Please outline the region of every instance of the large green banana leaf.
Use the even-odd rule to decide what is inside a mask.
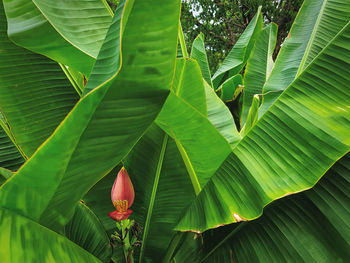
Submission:
[[[69,1],[34,0],[30,1],[22,0],[3,0],[8,20],[8,33],[11,39],[17,44],[35,52],[41,54],[75,69],[89,76],[94,63],[105,37],[113,15],[105,1],[97,0]]]
[[[202,77],[200,73],[200,69],[197,63],[190,59],[180,58],[176,60],[176,70],[173,83],[172,91],[182,98],[197,111],[201,113],[203,116],[207,114],[205,93],[202,81]],[[98,216],[108,232],[111,233],[115,226],[114,222],[107,215],[107,213],[113,210],[113,206],[110,200],[110,195],[105,193],[111,192],[110,191],[118,171],[122,167],[118,166],[110,174],[106,176],[91,189],[83,199],[93,210]],[[159,132],[148,132],[150,135],[145,135],[148,141],[157,134],[159,135],[158,140],[163,140],[164,134]],[[196,186],[198,181],[196,173],[194,171],[192,179]],[[188,165],[191,166],[191,161],[183,156],[187,162]],[[142,149],[143,148],[136,145],[136,149]],[[131,154],[135,155],[135,151],[133,150]],[[181,147],[181,143],[178,142],[178,146]],[[196,128],[195,124],[192,128]],[[157,130],[157,128],[153,128],[153,130]],[[128,166],[132,169],[131,165]]]
[[[244,87],[243,94],[242,109],[240,121],[241,123],[241,128],[245,124],[248,114],[249,109],[251,105],[255,94],[261,94],[263,91],[263,87],[269,76],[273,67],[274,63],[272,57],[275,48],[277,36],[277,24],[271,23],[263,29],[257,41],[250,57],[248,60],[244,76]]]
[[[102,225],[92,211],[82,203],[79,203],[72,219],[65,227],[64,232],[65,236],[71,240],[76,244],[80,246],[104,262],[110,262],[112,251],[108,237]],[[11,135],[9,129],[8,131],[3,133],[0,140],[3,147],[0,147],[0,163],[5,167],[12,168],[10,169],[15,170],[24,162],[24,158],[21,155],[18,148],[15,146],[14,142],[9,139]],[[11,171],[4,168],[0,167],[0,186],[14,174]],[[12,256],[7,255],[5,260],[9,260]],[[80,252],[77,249],[79,255],[86,252]],[[4,131],[0,128],[2,133]],[[59,236],[54,238],[60,238]]]
[[[176,143],[180,146],[180,150],[187,167],[187,169],[196,181],[196,194],[205,185],[231,151],[230,143],[219,133],[217,129],[207,118],[207,116],[203,115],[190,104],[182,98],[171,92],[156,121],[161,128],[168,133],[170,137],[174,138]]]
[[[201,69],[202,74],[205,81],[213,88],[213,84],[211,78],[211,74],[208,62],[207,55],[205,49],[204,39],[204,35],[201,32],[195,39],[192,44],[191,54],[191,58],[196,59]]]
[[[237,142],[241,139],[232,116],[229,110],[221,100],[217,96],[214,91],[210,90],[213,86],[210,75],[210,71],[204,44],[204,35],[200,33],[196,38],[192,44],[191,57],[197,61],[201,71],[202,76],[205,81],[204,85],[205,89],[206,100],[208,117],[209,121],[210,121],[234,148]],[[200,80],[195,82],[200,83]],[[192,89],[188,88],[187,91]]]
[[[259,116],[262,116],[266,111],[281,94],[292,82],[298,74],[300,74],[311,61],[347,23],[350,19],[350,1],[346,0],[305,0],[297,16],[289,34],[282,46],[271,74],[263,89],[265,94],[263,98],[263,103],[259,111]]]
[[[242,223],[238,226],[226,227],[225,231],[215,232],[204,241],[206,245],[203,249],[202,262],[231,262],[232,258],[236,262],[347,262],[350,256],[350,156],[348,155],[336,163],[318,183],[315,187],[307,191],[278,200],[267,207],[262,217],[254,221]]]
[[[235,122],[232,115],[230,111],[223,101],[218,97],[213,89],[206,83],[204,83],[205,86],[208,115],[208,119],[217,129],[228,142],[231,146],[233,148],[238,144],[241,139],[241,136],[237,129]]]
[[[172,91],[177,95],[182,98],[190,104],[203,115],[207,115],[206,94],[204,88],[201,74],[201,70],[198,63],[190,59],[183,58],[176,60],[176,70],[173,87]]]
[[[176,77],[174,83],[177,83],[169,96],[156,120],[157,125],[163,129],[171,138],[173,138],[178,146],[197,193],[198,193],[229,153],[231,149],[229,143],[223,135],[219,133],[217,128],[208,120],[207,113],[207,109],[210,116],[213,116],[212,111],[222,111],[222,109],[214,109],[218,102],[210,98],[211,104],[205,100],[204,82],[198,65],[195,61],[186,59],[178,62],[185,61],[185,67],[177,67],[178,71],[176,75],[180,75],[181,79]],[[184,73],[181,73],[180,69],[184,69]],[[198,129],[200,126],[203,130]]]
[[[77,202],[92,186],[112,169],[124,157],[154,120],[160,110],[172,84],[177,44],[177,34],[180,2],[176,0],[160,1],[154,0],[145,2],[141,1],[134,2],[126,1],[125,6],[133,5],[130,13],[127,21],[122,19],[121,24],[126,23],[122,39],[121,52],[124,63],[120,63],[120,67],[115,69],[115,75],[82,98],[53,134],[12,178],[5,183],[0,189],[0,206],[16,212],[44,225],[56,230],[62,228],[73,215]],[[142,23],[141,31],[139,21],[145,18],[150,17]],[[114,23],[112,26],[122,27]],[[109,33],[116,32],[112,28]],[[21,190],[26,185],[26,191]],[[149,17],[150,13],[154,15]]]
[[[343,0],[324,0],[318,17],[314,27],[304,55],[298,70],[299,75],[312,61],[321,51],[338,33],[341,28],[347,24],[350,19],[350,5],[349,1]]]
[[[51,263],[55,262],[59,263],[64,262],[71,263],[82,262],[101,263],[101,261],[68,239],[28,218],[10,210],[6,209],[0,209],[0,244],[1,242],[0,253],[1,262],[5,263],[24,262],[34,262]]]
[[[234,149],[204,188],[177,226],[177,230],[188,230],[201,231],[221,225],[244,220],[254,219],[261,215],[263,207],[274,200],[289,194],[305,190],[313,186],[332,165],[336,161],[350,150],[350,117],[348,103],[350,99],[350,91],[349,87],[350,77],[350,48],[348,44],[350,40],[350,21],[292,84],[264,115]]]
[[[232,76],[240,72],[246,63],[250,55],[252,49],[262,29],[263,25],[263,19],[261,13],[261,7],[259,7],[258,11],[238,40],[235,45],[224,60],[222,64],[211,78],[215,88],[216,88],[221,84],[224,79],[225,74],[231,76]]]
[[[104,44],[99,52],[98,57],[86,86],[82,94],[85,95],[93,89],[97,87],[102,83],[108,80],[114,76],[116,68],[120,67],[120,61],[121,59],[119,49],[120,51],[120,38],[125,28],[126,23],[121,23],[122,17],[126,22],[127,20],[133,5],[131,4],[125,5],[125,0],[121,0],[115,12],[114,18],[105,39]],[[121,28],[117,25],[121,24]]]
[[[24,156],[30,157],[39,146],[54,130],[74,105],[78,98],[77,95],[57,63],[43,56],[31,52],[14,44],[8,39],[6,31],[7,24],[2,2],[0,5],[0,48],[3,52],[0,52],[0,110],[4,115],[18,146],[21,150]]]
[[[65,236],[75,243],[83,248],[104,262],[109,263],[112,255],[112,248],[110,244],[110,240],[103,226],[94,213],[83,203],[79,202],[78,206],[76,208],[74,215],[69,223],[65,226],[64,230]]]

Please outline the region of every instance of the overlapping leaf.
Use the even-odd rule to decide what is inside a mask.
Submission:
[[[212,87],[213,87],[212,81],[211,78],[211,74],[206,53],[204,41],[204,36],[202,33],[197,36],[193,42],[192,47],[191,54],[191,58],[196,59],[201,69],[202,74],[205,81]]]
[[[246,63],[248,59],[255,42],[259,35],[262,29],[263,23],[261,12],[261,8],[259,8],[257,13],[251,21],[234,46],[225,59],[222,64],[212,77],[212,80],[215,88],[217,88],[221,83],[225,75],[232,76],[240,72]]]
[[[21,0],[3,0],[9,25],[8,32],[11,39],[17,44],[35,52],[46,56],[63,64],[73,68],[89,76],[110,24],[113,14],[109,9],[106,2],[99,0],[67,1],[33,0],[31,1]]]
[[[196,192],[200,191],[231,151],[231,148],[227,140],[222,136],[211,122],[190,104],[182,98],[171,92],[164,106],[157,119],[157,124],[171,136],[178,143],[182,155],[187,167],[188,172],[193,175],[193,184],[196,180]],[[174,112],[178,113],[175,116]]]
[[[192,205],[177,227],[178,230],[192,230],[201,231],[221,225],[244,220],[254,219],[260,215],[264,206],[270,202],[285,195],[307,189],[313,186],[334,162],[350,150],[350,117],[348,103],[350,99],[349,94],[350,70],[350,48],[348,44],[350,40],[350,21],[327,46],[321,53],[273,105],[235,148]]]
[[[2,3],[0,3],[0,48],[3,52],[0,52],[0,109],[9,125],[18,145],[26,156],[30,157],[39,146],[54,130],[74,105],[78,98],[76,93],[58,64],[51,60],[43,56],[31,52],[14,44],[8,39],[6,31],[7,24]]]
[[[247,117],[246,121],[240,132],[241,136],[244,137],[256,123],[258,120],[258,116],[259,102],[260,100],[258,95],[254,95]]]
[[[216,92],[221,99],[225,102],[228,102],[236,100],[238,96],[243,90],[242,76],[239,74],[237,74],[225,80],[216,90]]]
[[[179,1],[155,1],[139,2],[126,1],[125,6],[132,5],[131,13],[128,17],[128,21],[122,20],[126,24],[122,40],[122,50],[123,62],[120,68],[116,68],[114,76],[81,99],[55,132],[11,179],[0,188],[1,207],[13,210],[53,229],[58,229],[67,223],[73,214],[76,203],[91,187],[115,166],[128,152],[156,117],[170,89],[174,73],[174,66],[176,51],[179,10]],[[139,21],[150,14],[154,14],[140,26]],[[27,191],[21,191],[23,185],[27,185]]]
[[[140,262],[149,261],[161,261],[175,233],[173,229],[178,220],[178,216],[195,196],[196,191],[201,191],[196,172],[191,169],[192,161],[183,152],[181,141],[176,141],[154,124],[153,124],[125,159],[124,164],[134,185],[135,191],[135,200],[131,209],[135,212],[130,216],[143,226],[142,242],[140,253],[136,255]],[[195,61],[183,58],[177,60],[175,77],[172,92],[181,98],[204,116],[206,115],[206,98],[199,66]],[[109,233],[115,228],[115,224],[107,215],[113,208],[109,193],[117,172],[109,175],[91,189],[84,199],[98,215]],[[192,123],[187,124],[193,128]],[[164,108],[168,108],[165,103]]]
[[[278,200],[266,208],[262,217],[257,220],[239,225],[232,230],[226,229],[226,233],[218,235],[207,240],[207,246],[204,250],[203,262],[227,262],[232,259],[236,262],[258,261],[265,262],[346,262],[350,255],[350,223],[350,194],[350,159],[348,155],[336,163],[332,168],[318,183],[313,189]],[[217,243],[213,242],[219,240]]]
[[[194,60],[182,58],[183,59],[177,59],[176,66],[176,70],[173,87],[172,91],[178,96],[184,99],[203,115],[207,115],[206,94],[204,89],[203,82],[201,76],[201,71],[198,65]]]
[[[269,76],[273,67],[274,63],[272,57],[276,43],[277,33],[277,24],[271,23],[263,29],[257,41],[250,57],[247,63],[244,76],[244,87],[242,107],[241,120],[241,127],[245,124],[247,118],[248,112],[253,100],[254,94],[261,94],[263,91],[263,87]]]
[[[2,127],[0,125],[0,167],[8,169],[12,171],[16,171],[23,163],[24,162],[24,158],[22,156],[19,152],[16,146]]]
[[[112,250],[109,237],[105,231],[103,226],[98,219],[94,213],[83,203],[79,202],[79,204],[76,208],[75,213],[73,217],[70,222],[66,225],[64,230],[65,236],[78,245],[85,249],[98,258],[103,262],[109,263],[112,255]]]
[[[92,72],[88,82],[83,92],[83,95],[87,95],[86,94],[114,76],[116,70],[120,65],[120,61],[121,59],[119,49],[120,51],[120,39],[123,32],[125,28],[126,23],[121,23],[122,18],[127,21],[128,17],[133,6],[132,4],[125,5],[126,0],[121,0],[116,10],[114,18],[106,36],[104,43],[98,55],[98,58],[95,64]],[[121,27],[118,26],[120,23]]]
[[[230,144],[233,149],[237,145],[241,139],[241,136],[238,131],[236,126],[232,115],[230,111],[222,100],[218,97],[214,91],[209,85],[205,83],[206,99],[207,103],[208,115],[208,119],[218,130],[222,135]]]
[[[101,261],[68,239],[47,228],[46,228],[31,220],[6,209],[0,209],[0,241],[2,245],[0,247],[0,255],[1,261],[5,263],[22,262],[34,263],[39,261],[45,263],[61,262],[74,263],[78,262],[101,263]]]
[[[259,116],[262,116],[266,111],[288,86],[290,85],[297,75],[301,73],[310,62],[346,24],[350,18],[350,2],[346,0],[305,0],[296,18],[289,34],[283,44],[278,56],[274,67],[268,80],[263,89],[264,93],[263,103],[259,111]]]

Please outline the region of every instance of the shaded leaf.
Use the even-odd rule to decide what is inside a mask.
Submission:
[[[225,80],[216,91],[224,102],[234,101],[243,90],[242,80],[242,76],[238,74]]]
[[[102,225],[94,213],[83,203],[79,202],[77,206],[74,214],[72,218],[69,222],[65,227],[64,231],[66,237],[92,254],[98,258],[103,262],[109,263],[112,255],[112,250],[109,237],[105,231]]]
[[[254,261],[265,262],[346,262],[350,255],[350,223],[350,195],[350,159],[348,155],[335,164],[313,189],[275,201],[265,208],[263,216],[256,220],[244,223],[237,229],[232,230],[228,237],[229,230],[226,226],[226,232],[216,237],[224,241],[217,247],[217,243],[213,243],[214,237],[207,241],[214,248],[206,247],[204,251],[204,262],[227,262],[227,258],[233,257],[234,262],[250,262]]]
[[[0,128],[0,167],[1,167],[15,171],[23,164],[24,160],[24,159],[20,153],[16,146],[2,127],[1,125]],[[1,121],[0,119],[0,124],[1,122],[3,125],[7,125]]]
[[[27,218],[14,213],[6,209],[0,209],[0,241],[2,245],[0,248],[0,255],[2,262],[7,263],[22,262],[35,263],[39,261],[44,263],[61,262],[73,263],[80,262],[99,263],[101,261],[68,239],[51,230],[46,228]]]
[[[13,135],[17,144],[26,156],[30,157],[34,152],[54,130],[72,108],[78,99],[78,96],[57,63],[43,56],[31,52],[14,44],[8,39],[6,31],[7,27],[6,19],[2,4],[0,2],[0,51],[0,89],[0,108]]]
[[[131,217],[143,226],[142,241],[139,258],[139,262],[160,262],[175,232],[173,229],[177,222],[179,217],[184,209],[195,196],[195,192],[178,148],[174,140],[172,139],[154,124],[151,127],[127,157],[124,164],[135,187],[135,201],[132,207],[134,212]]]

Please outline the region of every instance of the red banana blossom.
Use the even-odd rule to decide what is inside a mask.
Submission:
[[[119,172],[111,190],[111,197],[114,207],[115,205],[116,210],[108,214],[111,218],[117,221],[120,221],[128,218],[132,211],[129,207],[131,206],[134,201],[134,197],[135,195],[133,186],[128,174],[124,167],[119,171]]]

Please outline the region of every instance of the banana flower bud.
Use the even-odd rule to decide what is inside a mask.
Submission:
[[[132,211],[129,207],[131,206],[134,201],[134,197],[135,195],[133,186],[128,174],[124,167],[119,171],[119,172],[111,190],[111,196],[112,202],[116,209],[116,210],[108,214],[111,218],[117,221],[120,221],[128,218]]]

